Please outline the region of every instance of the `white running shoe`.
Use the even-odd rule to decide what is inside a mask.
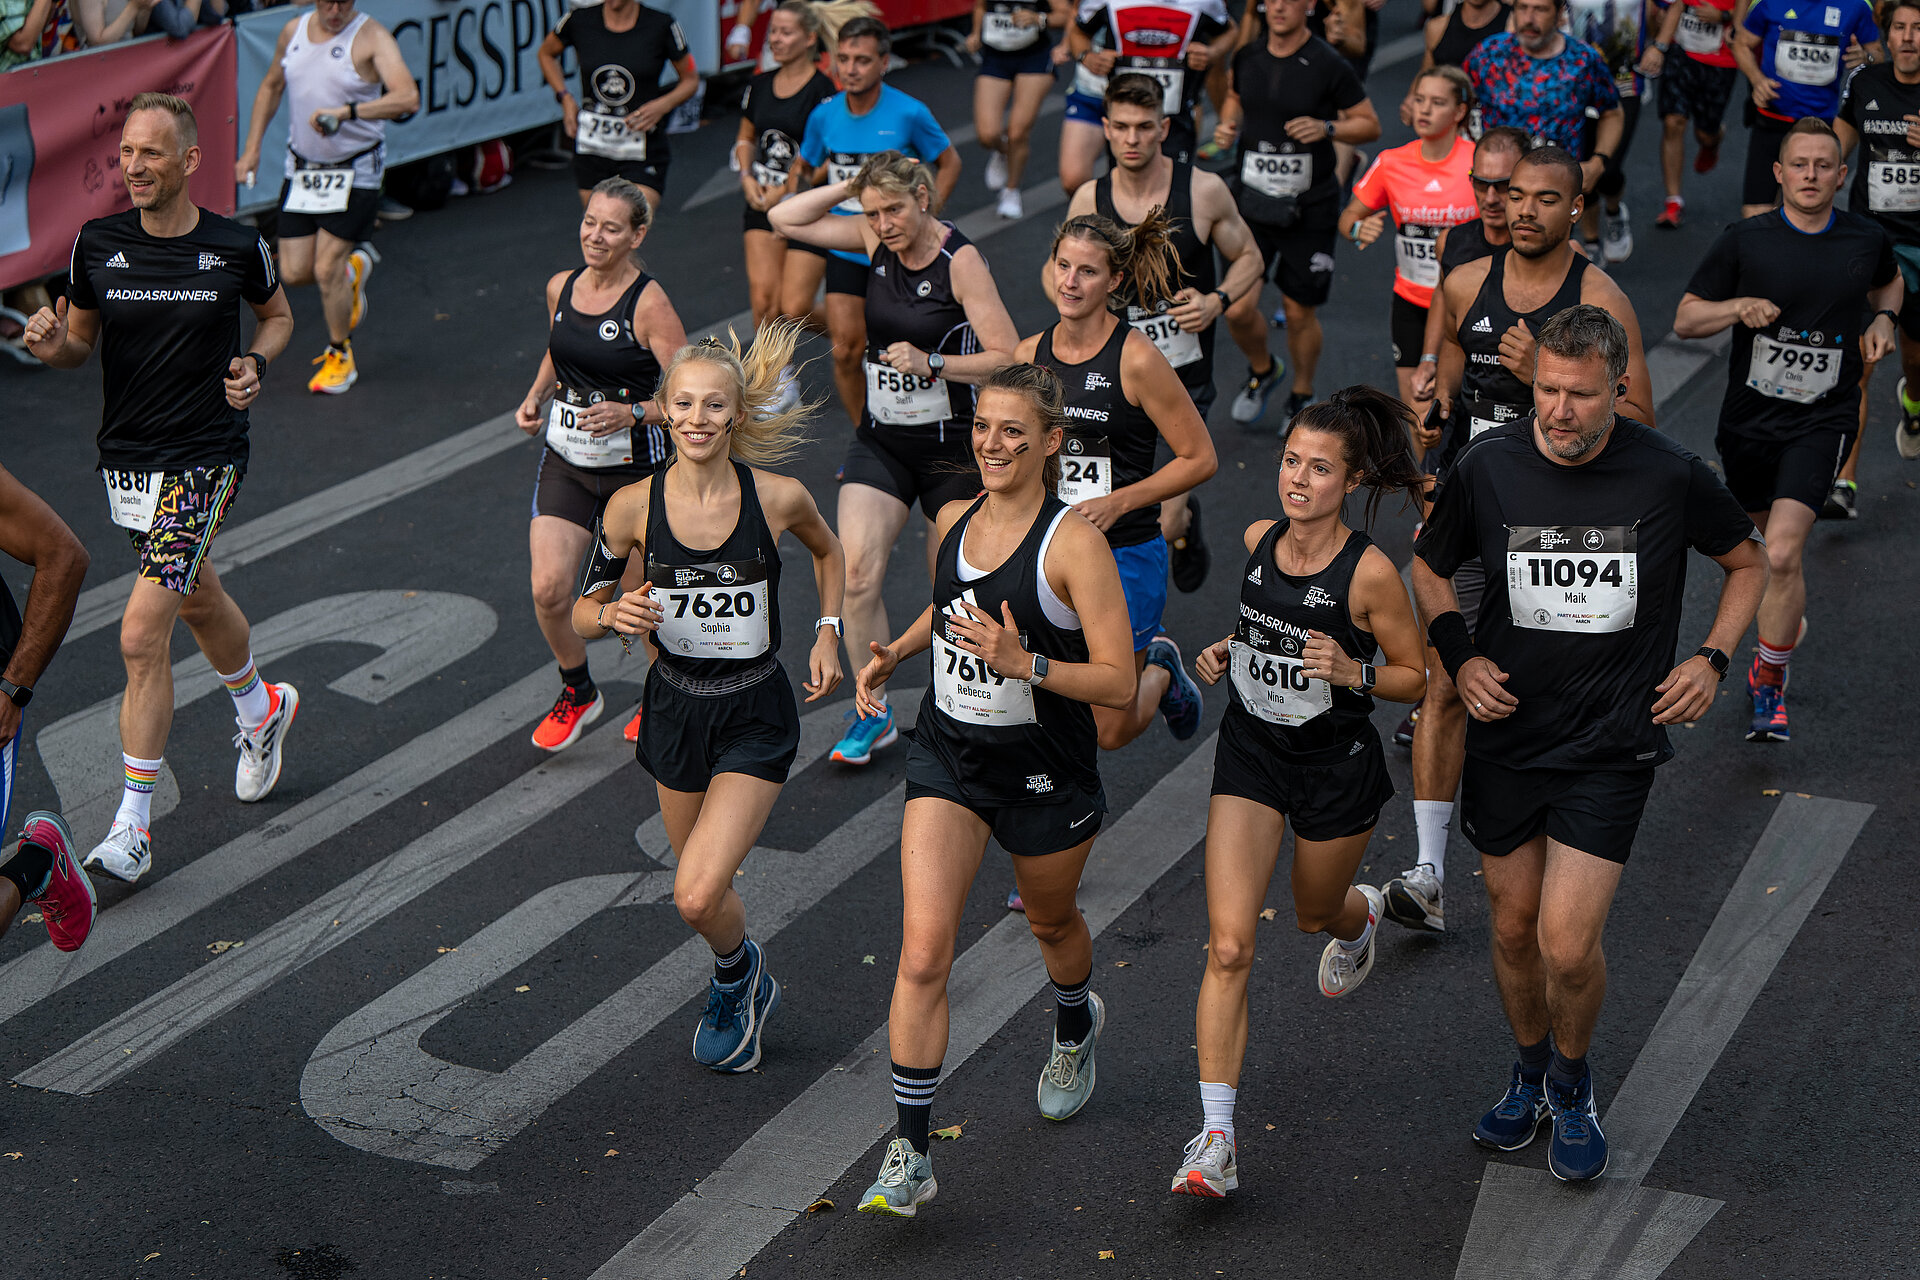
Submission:
[[[107,836],[85,859],[82,869],[101,872],[128,884],[136,882],[150,869],[152,858],[149,832],[128,822],[116,820]]]
[[[235,781],[235,795],[243,802],[255,802],[264,798],[273,790],[281,774],[284,736],[297,714],[299,697],[295,688],[286,682],[269,685],[271,701],[268,717],[257,730],[249,731],[242,725],[233,740],[239,752]]]
[[[998,192],[1006,189],[1009,176],[1007,162],[1004,154],[997,150],[989,153],[989,158],[985,168],[985,182],[989,189]]]
[[[1384,901],[1378,889],[1367,885],[1358,885],[1359,889],[1367,899],[1369,904],[1367,944],[1357,953],[1351,953],[1336,939],[1329,938],[1319,965],[1319,983],[1322,994],[1330,998],[1337,998],[1349,994],[1366,980],[1373,966],[1378,937],[1377,925],[1384,911]]]
[[[797,406],[801,398],[801,389],[798,384],[796,371],[793,365],[789,364],[783,368],[777,390],[777,398],[771,407],[775,414],[785,413]]]
[[[1175,1173],[1170,1192],[1209,1198],[1223,1198],[1238,1187],[1235,1145],[1219,1130],[1206,1130],[1186,1144],[1181,1167]]]
[[[1901,458],[1910,461],[1920,459],[1920,415],[1908,414],[1905,410],[1906,381],[1903,377],[1898,385],[1896,404],[1902,418],[1896,428],[1896,445]]]
[[[1018,220],[1024,216],[1022,194],[1019,189],[1009,187],[1001,191],[997,206],[997,214],[1002,220]]]
[[[1628,207],[1623,200],[1617,213],[1603,213],[1603,251],[1605,262],[1610,265],[1626,261],[1631,256],[1634,246]]]
[[[1422,862],[1389,882],[1384,889],[1386,917],[1403,926],[1419,930],[1445,932],[1442,886],[1431,864]]]

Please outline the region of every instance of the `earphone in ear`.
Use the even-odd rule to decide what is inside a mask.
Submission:
[[[1625,383],[1621,383],[1616,386],[1616,395],[1624,395],[1627,388]]]

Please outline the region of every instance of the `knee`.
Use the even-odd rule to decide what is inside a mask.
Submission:
[[[864,554],[847,558],[845,576],[845,590],[848,597],[857,597],[863,601],[879,595],[885,572],[885,559]]]
[[[1261,288],[1255,288],[1250,290],[1230,305],[1225,314],[1230,325],[1242,326],[1256,322],[1264,324],[1259,312],[1259,307]]]
[[[1133,736],[1127,731],[1128,727],[1117,719],[1103,716],[1097,718],[1097,744],[1100,751],[1107,752],[1117,751],[1133,740]]]
[[[172,619],[163,622],[129,619],[123,621],[120,636],[120,647],[123,660],[129,668],[160,666],[168,663],[172,625]]]
[[[1255,955],[1255,942],[1252,934],[1235,934],[1215,931],[1210,936],[1207,967],[1222,975],[1241,982],[1245,981]]]
[[[932,941],[919,941],[908,939],[903,945],[897,968],[897,980],[901,985],[913,987],[943,987],[946,983],[952,966],[953,952],[951,945],[939,945]]]
[[[750,307],[755,315],[766,318],[771,316],[779,302],[779,290],[778,281],[754,282],[750,286]]]
[[[674,894],[675,905],[682,919],[689,927],[702,934],[718,924],[723,905],[726,887],[715,889],[709,886],[688,884],[676,886]]]
[[[1598,940],[1578,935],[1569,935],[1546,929],[1537,940],[1545,967],[1556,981],[1564,985],[1583,985],[1588,978],[1599,953]]]
[[[1010,123],[1005,134],[1005,142],[1008,147],[1025,147],[1030,144],[1032,132],[1032,124],[1022,124]]]
[[[531,581],[532,599],[537,612],[543,615],[551,616],[570,612],[573,601],[571,578],[541,572],[536,569]]]
[[[281,283],[288,286],[301,287],[312,285],[316,279],[313,264],[310,260],[303,262],[286,262],[280,268]]]
[[[1506,909],[1496,909],[1491,912],[1491,932],[1493,944],[1503,957],[1515,959],[1531,955],[1538,950],[1540,943],[1537,913]]]
[[[990,152],[996,152],[1003,151],[1011,136],[1011,130],[1003,132],[999,130],[987,131],[977,130],[977,140],[984,149]]]
[[[1067,914],[1055,916],[1036,914],[1030,905],[1028,912],[1028,922],[1031,933],[1042,946],[1053,947],[1062,945],[1069,941],[1077,930],[1080,920],[1076,906]]]
[[[1775,541],[1770,541],[1767,548],[1770,573],[1770,580],[1777,583],[1781,578],[1797,578],[1801,571],[1801,545],[1796,541],[1782,538]]]
[[[1305,934],[1316,934],[1325,932],[1333,926],[1344,907],[1345,895],[1343,891],[1338,899],[1325,903],[1307,902],[1296,897],[1295,907],[1297,928]]]
[[[856,335],[846,335],[833,341],[832,358],[837,371],[858,376],[860,372],[863,358],[864,338]]]
[[[338,252],[321,252],[316,254],[312,270],[312,278],[316,279],[322,288],[342,287],[346,286],[345,273],[347,251],[344,247]]]

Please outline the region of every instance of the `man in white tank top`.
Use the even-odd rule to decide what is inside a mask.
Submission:
[[[281,31],[274,60],[255,97],[246,143],[236,163],[235,182],[254,185],[263,136],[285,93],[291,100],[279,229],[279,268],[286,286],[318,283],[329,337],[328,349],[313,362],[321,367],[308,384],[312,393],[341,394],[358,379],[349,336],[366,312],[365,280],[377,257],[368,241],[374,226],[383,171],[386,121],[407,117],[419,107],[418,87],[390,32],[380,22],[356,11],[354,0],[318,0],[311,10],[303,10]]]

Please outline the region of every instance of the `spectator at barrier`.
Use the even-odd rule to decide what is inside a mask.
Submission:
[[[157,0],[152,9],[150,27],[158,30],[175,39],[186,39],[200,26],[218,26],[228,19],[230,11],[227,0]]]
[[[52,0],[0,0],[0,71],[5,71],[41,57],[41,33],[49,22]]]
[[[70,0],[72,16],[83,47],[102,47],[147,33],[152,14],[160,0]],[[12,0],[0,0],[1,7]]]

